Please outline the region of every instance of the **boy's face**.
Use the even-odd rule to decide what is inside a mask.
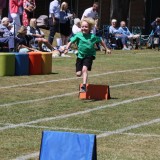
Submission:
[[[90,32],[89,24],[87,22],[83,21],[81,25],[81,29],[82,33],[87,34]]]

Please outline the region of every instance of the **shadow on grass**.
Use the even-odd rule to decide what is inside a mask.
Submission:
[[[60,73],[53,72],[51,73],[49,74],[58,74]]]
[[[120,99],[115,97],[110,97],[110,99],[79,99],[81,100],[85,102],[85,103],[94,102],[102,101],[115,100]]]

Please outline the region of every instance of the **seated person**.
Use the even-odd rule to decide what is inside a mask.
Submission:
[[[120,24],[120,25],[119,29],[118,29],[120,33],[128,37],[128,38],[131,42],[132,46],[133,44],[133,40],[136,40],[136,48],[138,48],[138,45],[140,41],[140,35],[139,34],[135,34],[135,35],[131,33],[126,25],[125,21],[121,21]]]
[[[19,53],[26,53],[31,51],[35,51],[35,52],[39,50],[35,50],[37,49],[31,47],[29,41],[30,43],[31,38],[27,36],[27,28],[25,26],[21,26],[17,33],[18,33],[17,36],[19,39],[18,47],[17,48]]]
[[[32,43],[35,44],[37,43],[39,48],[39,50],[44,51],[42,45],[43,44],[45,44],[47,48],[51,51],[52,51],[54,50],[51,44],[44,38],[44,34],[39,28],[38,26],[37,28],[37,22],[35,18],[32,18],[30,21],[30,26],[27,27],[27,35],[32,37],[33,39],[32,38]]]
[[[9,30],[11,30],[11,26],[8,18],[6,17],[4,17],[1,22],[0,26],[0,30],[1,34],[0,35],[1,35],[0,39],[0,43],[2,46],[2,47],[6,45],[8,46],[10,52],[12,52],[14,49],[15,44],[17,40],[16,36],[15,39],[11,31]]]
[[[109,33],[115,36],[115,38],[120,39],[123,46],[123,50],[129,50],[129,48],[127,48],[127,43],[128,37],[127,36],[120,33],[117,27],[117,20],[116,19],[112,19],[111,24],[111,26],[109,28]]]
[[[72,31],[73,35],[79,32],[81,32],[81,20],[79,18],[75,18],[74,20],[74,24],[72,28]]]

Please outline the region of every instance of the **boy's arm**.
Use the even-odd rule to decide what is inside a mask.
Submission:
[[[106,53],[111,54],[111,50],[108,48],[103,40],[102,39],[100,43],[105,49],[105,53],[108,52]]]
[[[67,45],[64,51],[64,54],[67,54],[68,50],[72,44],[71,40]]]

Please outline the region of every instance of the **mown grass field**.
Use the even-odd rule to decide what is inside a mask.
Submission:
[[[97,148],[98,160],[160,160],[160,52],[152,50],[138,50],[134,51],[113,51],[111,55],[106,55],[102,52],[97,52],[97,57],[94,62],[92,70],[89,74],[89,83],[96,84],[106,84],[110,86],[111,100],[94,101],[90,100],[82,100],[78,99],[78,88],[83,79],[75,77],[75,55],[71,55],[71,58],[53,58],[53,73],[49,75],[21,76],[7,77],[0,77],[0,160],[19,159],[38,159],[38,154],[40,147],[42,130],[67,131],[85,133],[92,133],[97,135]],[[91,110],[83,114],[79,111],[86,111]],[[75,117],[70,113],[78,113]],[[65,118],[66,114],[69,117]]]

